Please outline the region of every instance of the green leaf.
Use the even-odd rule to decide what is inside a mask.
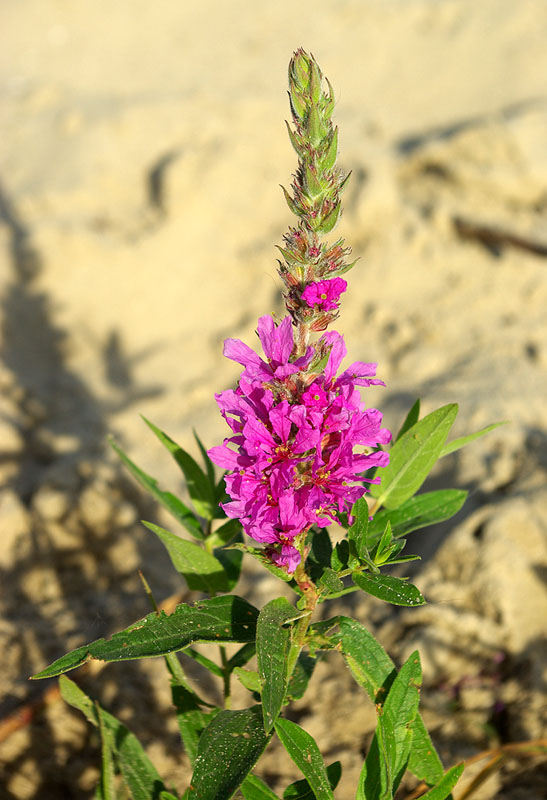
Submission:
[[[217,558],[198,545],[182,538],[155,524],[143,520],[143,524],[161,540],[168,552],[175,569],[184,577],[190,590],[212,594],[229,591],[228,580],[224,567]]]
[[[160,800],[178,800],[177,796],[171,793],[166,791],[162,791],[159,796]]]
[[[374,557],[374,562],[378,565],[384,564],[391,551],[392,529],[390,520],[388,519],[384,530],[378,543]]]
[[[421,800],[444,800],[450,795],[452,790],[458,781],[464,769],[464,763],[452,767],[454,768],[449,769],[437,786],[432,789],[425,794],[421,796]]]
[[[288,660],[290,648],[291,632],[285,624],[299,615],[295,608],[282,596],[267,603],[259,613],[256,631],[256,642],[258,669],[262,684],[262,702],[264,717],[264,723],[266,734],[271,730],[280,712],[285,696],[288,678]]]
[[[394,794],[393,771],[393,764],[395,757],[395,748],[393,724],[389,716],[384,717],[381,708],[377,720],[377,727],[361,772],[356,796],[356,800],[392,800]]]
[[[343,616],[338,618],[339,626],[339,633],[330,634],[333,642],[341,645],[343,656],[356,682],[366,690],[373,703],[381,702],[385,696],[385,692],[395,677],[395,666],[381,645],[364,626],[355,620]],[[439,782],[443,775],[443,768],[434,746],[419,714],[412,724],[413,737],[408,768],[419,779],[431,785]]]
[[[402,436],[405,433],[419,421],[420,408],[421,400],[418,398],[413,405],[409,411],[396,437],[395,441],[398,441]]]
[[[449,431],[455,419],[458,408],[457,404],[451,404],[431,413],[408,430],[391,448],[389,465],[381,469],[381,484],[371,484],[371,493],[377,500],[377,506],[383,505],[389,509],[398,508],[420,488],[439,456]]]
[[[283,800],[315,800],[315,795],[308,781],[304,779],[294,782],[287,787],[283,795]],[[326,771],[330,786],[333,791],[336,787],[342,774],[341,762],[337,761],[326,767]]]
[[[247,663],[255,655],[256,649],[255,640],[242,646],[229,660],[227,666],[230,671]]]
[[[117,800],[117,794],[115,780],[115,767],[112,749],[114,744],[110,731],[108,729],[105,718],[101,713],[100,705],[96,704],[96,711],[99,724],[101,739],[101,774],[100,778],[101,796],[105,800]]]
[[[369,524],[369,508],[365,498],[359,498],[353,505],[351,514],[354,518],[354,522],[348,530],[348,536],[349,540],[354,542],[355,548],[355,552],[358,558],[369,558],[369,553],[367,545],[368,530]]]
[[[245,800],[280,800],[267,785],[259,778],[253,774],[249,774],[241,785],[240,789]]]
[[[360,572],[362,573],[352,573],[352,579],[357,586],[364,591],[380,599],[395,605],[404,606],[417,606],[424,605],[426,601],[417,588],[412,584],[400,578],[382,574],[373,575]]]
[[[383,706],[384,719],[389,717],[393,731],[394,757],[391,765],[394,791],[396,791],[407,767],[410,752],[413,733],[411,727],[417,715],[420,696],[420,688],[422,679],[420,661],[418,653],[414,652],[401,668],[390,687],[388,694]]]
[[[214,557],[219,561],[223,568],[226,576],[227,591],[232,591],[237,584],[241,573],[243,554],[241,551],[234,550],[227,548],[216,548],[213,552]],[[238,534],[238,540],[242,540],[241,534]]]
[[[415,530],[449,519],[460,510],[467,496],[467,491],[449,489],[425,493],[412,497],[396,510],[382,510],[375,514],[369,525],[368,534],[369,547],[373,545],[380,537],[388,520],[391,524],[394,538],[400,538]]]
[[[312,529],[311,534],[311,545],[308,560],[308,565],[312,580],[318,580],[322,574],[325,567],[330,567],[332,552],[332,543],[328,532],[324,527],[318,530]]]
[[[295,700],[301,699],[305,692],[313,672],[318,659],[317,657],[313,657],[306,653],[300,652],[288,684],[286,695],[286,699]]]
[[[333,549],[331,560],[331,568],[338,572],[347,568],[350,553],[349,552],[349,544],[347,539],[343,539],[336,543]]]
[[[209,521],[214,517],[217,510],[217,502],[214,492],[214,488],[203,471],[194,459],[166,434],[143,416],[144,421],[172,456],[181,470],[186,480],[188,492],[194,506],[199,514]]]
[[[248,709],[236,711],[222,710],[211,722],[201,735],[189,795],[190,800],[229,800],[245,779],[266,747],[270,737],[264,733],[262,710],[259,704]]]
[[[412,725],[413,737],[409,761],[408,768],[418,779],[431,785],[440,781],[443,775],[443,768],[432,741],[420,715],[418,713]]]
[[[278,719],[275,725],[276,731],[283,745],[291,758],[304,775],[316,796],[317,800],[335,800],[330,784],[323,759],[316,743],[312,736],[295,723],[285,719]]]
[[[114,750],[120,772],[133,800],[157,800],[161,792],[166,790],[157,771],[148,758],[142,746],[134,735],[121,723],[114,717],[92,702],[78,686],[63,675],[59,681],[62,698],[69,704],[81,711],[92,724],[105,730],[111,746]]]
[[[260,693],[262,689],[262,682],[257,671],[249,670],[239,667],[234,667],[233,672],[242,684],[248,691],[253,692]]]
[[[216,485],[214,465],[209,456],[206,449],[200,439],[194,428],[193,434],[203,459],[206,469],[207,478],[214,494]]]
[[[207,546],[210,548],[217,548],[229,544],[237,535],[241,533],[242,527],[240,521],[236,519],[229,519],[215,531],[207,537]]]
[[[329,598],[329,596],[337,595],[344,589],[344,585],[341,579],[337,575],[335,571],[329,567],[326,567],[317,584],[321,591],[321,599],[324,600]]]
[[[174,495],[170,492],[163,491],[159,489],[157,481],[134,464],[119,446],[110,438],[109,443],[125,465],[142,487],[150,493],[173,517],[178,522],[195,538],[199,539],[203,539],[204,535],[199,521],[195,514],[181,501]]]
[[[192,765],[195,761],[200,736],[202,732],[216,714],[218,709],[203,712],[199,699],[196,694],[175,681],[172,681],[171,688],[173,704],[175,708],[179,729],[185,750]]]
[[[196,603],[193,607],[182,603],[169,616],[165,612],[153,613],[124,630],[115,634],[109,640],[101,639],[78,648],[57,660],[32,678],[36,679],[56,676],[75,668],[93,658],[109,662],[131,660],[146,657],[163,655],[180,650],[195,642],[249,642],[254,640],[258,610],[242,599],[233,595],[225,595]]]
[[[458,450],[465,446],[469,443],[483,436],[502,425],[508,424],[507,421],[504,421],[492,424],[476,432],[453,440],[445,444],[440,453],[440,458]]]

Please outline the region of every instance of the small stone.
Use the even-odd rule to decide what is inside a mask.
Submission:
[[[21,455],[25,448],[25,443],[23,437],[17,428],[5,419],[0,419],[0,458],[13,458]]]
[[[79,508],[83,523],[88,527],[98,533],[106,532],[111,523],[114,512],[113,504],[108,487],[103,484],[92,483],[85,488],[81,494],[79,500]]]
[[[32,502],[32,508],[39,516],[48,521],[59,521],[65,517],[69,510],[70,506],[70,499],[66,492],[58,488],[46,485],[40,487],[33,497]]]
[[[15,492],[11,489],[5,489],[0,492],[0,524],[2,531],[2,546],[0,549],[0,565],[4,567],[10,565],[12,546],[18,537],[27,535],[31,532],[32,523],[30,515]]]

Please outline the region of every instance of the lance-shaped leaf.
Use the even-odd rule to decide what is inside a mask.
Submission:
[[[294,722],[284,719],[278,719],[275,726],[276,731],[283,745],[291,758],[304,775],[318,800],[335,800],[330,784],[323,759],[316,743],[312,736]]]
[[[240,788],[241,793],[246,800],[280,800],[274,793],[261,779],[254,775],[250,774],[245,779]]]
[[[182,603],[169,616],[162,611],[158,614],[153,613],[124,630],[114,635],[109,640],[101,639],[78,648],[57,660],[44,670],[33,677],[37,679],[55,676],[75,668],[93,658],[107,662],[130,660],[146,657],[163,655],[183,649],[190,644],[198,642],[252,642],[255,637],[258,610],[238,596],[225,595],[196,603],[193,607]]]
[[[420,661],[418,653],[414,652],[401,668],[391,685],[383,706],[383,713],[384,719],[389,717],[393,731],[394,756],[391,765],[394,792],[396,791],[407,767],[413,734],[412,725],[418,712],[420,686],[422,678]]]
[[[357,683],[365,689],[373,703],[381,702],[385,699],[385,695],[396,676],[395,666],[381,645],[367,629],[357,621],[341,615],[338,619],[339,632],[330,634],[333,643],[340,646],[345,660]],[[408,768],[415,776],[431,785],[438,783],[443,776],[443,767],[421,718],[418,713],[412,725],[413,737]]]
[[[270,738],[264,731],[261,706],[257,705],[250,708],[238,711],[223,710],[215,717],[202,734],[200,739],[188,796],[192,800],[229,800],[240,786],[264,750]]]
[[[412,497],[395,510],[380,510],[369,523],[368,538],[371,547],[380,538],[388,520],[391,524],[393,538],[400,538],[415,530],[449,519],[460,510],[467,496],[467,491],[450,489],[423,493]]]
[[[421,400],[418,398],[413,405],[409,411],[394,441],[398,441],[401,437],[405,433],[418,422],[419,419]]]
[[[380,599],[395,605],[406,606],[412,607],[422,605],[426,602],[418,589],[412,584],[398,577],[381,574],[374,575],[361,572],[352,574],[352,579],[357,586],[364,591]]]
[[[287,787],[283,794],[283,800],[315,800],[316,796],[311,787],[308,781],[304,779],[294,782]],[[326,767],[326,772],[331,789],[335,789],[340,779],[342,771],[341,762],[337,761]]]
[[[450,404],[431,413],[411,427],[391,448],[389,465],[381,470],[381,484],[371,484],[370,492],[377,500],[377,505],[392,509],[398,508],[418,490],[439,457],[449,431],[456,417],[458,408],[457,404]]]
[[[111,438],[109,441],[111,446],[134,477],[141,485],[147,491],[170,513],[172,517],[184,527],[194,538],[203,539],[204,535],[199,521],[195,514],[178,498],[170,492],[159,489],[157,480],[151,477],[137,466]]]
[[[284,625],[299,615],[295,608],[282,596],[267,603],[259,613],[256,632],[256,642],[258,669],[262,684],[262,702],[264,717],[264,724],[266,732],[270,731],[280,712],[286,693],[288,677],[288,659],[290,650],[291,634],[290,629]]]
[[[438,785],[429,791],[424,795],[421,796],[421,800],[446,800],[459,779],[464,769],[464,764],[459,764],[448,770]]]
[[[175,568],[185,579],[190,590],[212,594],[229,591],[228,580],[224,567],[217,558],[202,547],[178,536],[159,526],[143,520],[144,525],[150,530],[155,533],[165,546]]]
[[[395,748],[393,723],[390,716],[385,717],[380,709],[377,721],[377,727],[360,775],[356,796],[356,800],[392,800],[395,789],[393,779],[393,763],[395,759]]]
[[[113,751],[124,782],[134,800],[157,800],[166,789],[157,771],[147,756],[142,746],[134,735],[121,723],[114,717],[96,704],[71,680],[62,675],[60,682],[60,688],[62,697],[68,704],[81,711],[90,722],[104,732]]]
[[[303,696],[310,680],[319,657],[314,657],[304,652],[300,652],[288,684],[286,694],[286,699],[297,700]]]
[[[144,421],[172,456],[183,473],[191,500],[198,513],[204,518],[209,520],[213,518],[217,509],[217,502],[213,487],[205,474],[193,458],[166,434],[143,416]]]
[[[463,436],[446,443],[442,449],[439,457],[443,457],[462,448],[469,443],[478,439],[492,431],[498,427],[507,424],[506,420],[501,422],[494,423],[478,431],[468,435]]]
[[[172,681],[171,688],[173,704],[175,708],[180,734],[187,754],[192,765],[195,761],[200,735],[214,716],[218,713],[217,709],[204,711],[197,695],[176,681]]]

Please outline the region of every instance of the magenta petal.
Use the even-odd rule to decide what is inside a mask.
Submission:
[[[334,378],[339,367],[347,352],[343,337],[335,331],[331,331],[324,334],[319,341],[331,347],[324,373],[326,382],[330,382]]]
[[[246,367],[250,365],[258,366],[262,363],[260,357],[250,347],[240,340],[231,338],[227,338],[224,342],[223,353],[224,356],[241,364]]]

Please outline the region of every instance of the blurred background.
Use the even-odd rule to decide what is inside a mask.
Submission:
[[[0,660],[3,679],[0,700],[0,798],[90,798],[97,778],[98,742],[83,720],[55,699],[55,686],[28,684],[27,677],[70,648],[125,626],[149,611],[136,571],[142,566],[159,601],[181,588],[159,544],[137,521],[143,516],[166,522],[124,475],[105,444],[109,433],[166,488],[180,489],[179,477],[138,416],[141,412],[193,453],[193,426],[209,447],[226,435],[212,395],[236,381],[237,366],[222,359],[222,338],[233,335],[253,344],[257,316],[283,312],[274,246],[292,221],[280,189],[297,165],[286,132],[286,67],[294,48],[312,50],[336,91],[341,168],[353,171],[339,230],[361,260],[351,273],[337,328],[346,336],[350,360],[376,361],[387,388],[367,391],[395,430],[414,399],[422,396],[424,413],[448,401],[461,404],[455,436],[503,419],[511,423],[441,464],[429,485],[470,488],[470,499],[455,522],[416,537],[414,549],[424,557],[414,578],[432,604],[397,614],[371,599],[353,610],[400,660],[418,646],[424,659],[424,711],[447,765],[495,745],[545,736],[547,453],[547,6],[534,0],[353,0],[253,3],[242,0],[187,2],[22,0],[2,5],[0,203],[0,533]],[[188,763],[180,754],[160,662],[108,666],[99,675],[83,674],[81,683],[141,736],[161,773],[180,790],[188,783]],[[325,660],[293,716],[316,736],[328,762],[340,757],[345,770],[339,797],[351,797],[374,722],[373,713],[336,660]],[[535,800],[547,793],[547,775],[540,759],[508,759],[475,796]],[[276,789],[297,777],[276,751],[258,769]],[[254,572],[241,589],[260,604],[277,588]],[[163,711],[156,721],[147,715],[155,702]]]

